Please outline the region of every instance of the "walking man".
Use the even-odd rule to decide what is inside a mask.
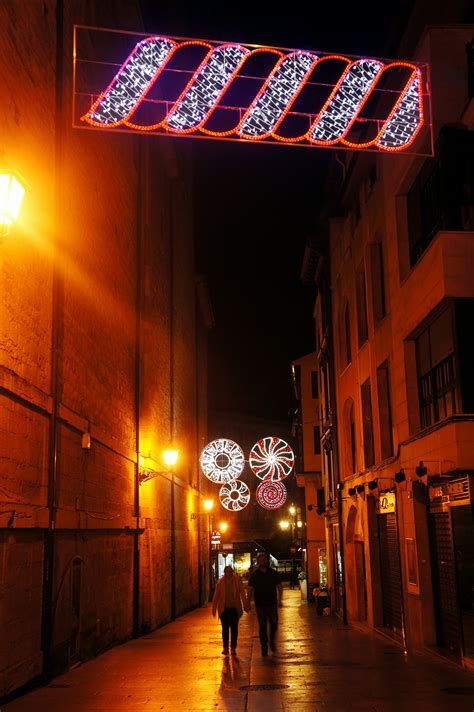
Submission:
[[[275,636],[278,624],[278,613],[277,606],[282,606],[282,586],[277,572],[269,566],[269,558],[267,554],[262,552],[257,557],[257,567],[250,577],[248,582],[249,600],[249,606],[253,596],[255,602],[256,610],[259,626],[259,633],[262,656],[268,656],[268,642],[272,651],[275,651]],[[270,634],[268,639],[268,625],[270,629]]]

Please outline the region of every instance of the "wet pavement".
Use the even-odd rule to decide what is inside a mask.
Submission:
[[[474,712],[474,674],[436,656],[418,654],[405,656],[402,649],[390,640],[376,634],[365,633],[332,617],[318,618],[314,604],[301,601],[299,591],[285,590],[278,634],[278,650],[262,659],[254,610],[241,620],[236,657],[221,656],[220,624],[211,615],[209,606],[185,615],[157,631],[115,648],[57,678],[53,682],[3,706],[0,712],[65,712],[125,712],[165,710],[181,712],[223,710],[230,712],[271,712],[283,710],[298,712],[397,712],[404,710],[419,712]]]

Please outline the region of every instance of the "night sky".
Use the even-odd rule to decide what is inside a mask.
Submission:
[[[215,328],[210,334],[210,406],[213,410],[233,411],[257,416],[287,419],[294,406],[290,380],[290,361],[315,349],[312,313],[315,291],[299,282],[305,239],[314,231],[320,203],[321,186],[332,150],[287,146],[257,145],[241,142],[188,139],[195,162],[196,178],[195,187],[196,233],[200,270],[207,276],[216,322]],[[394,12],[391,18],[381,16],[380,2],[353,3],[350,10],[336,3],[309,3],[289,4],[287,10],[276,11],[272,3],[174,3],[169,2],[150,2],[146,12],[147,30],[173,36],[220,40],[377,57],[390,56],[390,31],[396,36],[412,2],[393,3]]]

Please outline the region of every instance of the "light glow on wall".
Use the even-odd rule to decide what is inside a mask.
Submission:
[[[151,36],[132,43],[123,41],[117,56],[108,57],[105,49],[101,51],[100,39],[93,42],[76,43],[75,66],[75,118],[77,125],[112,130],[129,130],[154,133],[306,145],[395,152],[408,150],[425,126],[425,131],[419,142],[421,152],[431,150],[428,65],[401,61],[388,62],[369,58],[355,58],[298,50],[287,50],[230,43]],[[100,92],[91,74],[95,63],[103,76],[105,66],[110,66],[111,75]],[[76,28],[76,33],[98,33],[98,39],[107,31],[94,28]],[[97,59],[82,56],[87,52],[96,52]],[[115,33],[121,37],[133,38],[132,33]],[[76,67],[84,67],[88,68],[79,74]],[[122,48],[128,44],[127,56]],[[123,64],[113,65],[117,59]],[[82,78],[89,72],[90,79]]]

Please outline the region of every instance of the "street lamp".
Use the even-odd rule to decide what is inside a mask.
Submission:
[[[139,474],[139,479],[140,485],[149,480],[161,475],[170,475],[173,471],[173,467],[176,463],[179,455],[179,451],[175,449],[167,449],[162,452],[162,457],[164,462],[167,466],[168,470],[157,470],[152,466],[151,462],[156,462],[149,452],[146,456],[140,455]]]
[[[25,191],[25,187],[24,183],[18,174],[13,171],[0,169],[0,235],[4,236],[8,235],[12,226],[18,217]]]

